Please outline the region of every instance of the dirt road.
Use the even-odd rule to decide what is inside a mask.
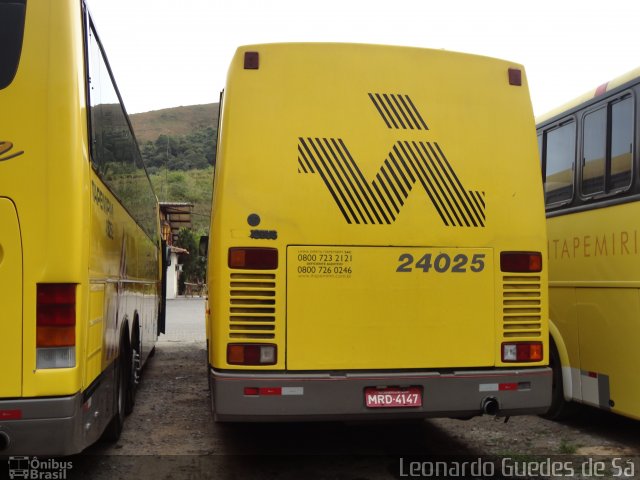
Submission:
[[[485,416],[467,421],[439,419],[410,424],[349,424],[337,423],[220,425],[212,423],[207,388],[203,312],[203,301],[198,298],[169,301],[169,325],[167,334],[158,345],[156,354],[145,369],[135,410],[127,419],[121,439],[116,445],[96,444],[83,454],[70,458],[74,465],[66,478],[117,479],[177,479],[328,478],[375,479],[398,478],[407,472],[408,458],[433,458],[440,455],[463,455],[473,459],[488,455],[527,458],[534,456],[583,455],[579,460],[591,458],[599,459],[635,455],[634,477],[640,475],[638,460],[640,449],[639,422],[587,408],[579,409],[574,418],[563,423],[552,422],[536,417],[514,417],[507,424]],[[608,465],[609,474],[618,472]]]

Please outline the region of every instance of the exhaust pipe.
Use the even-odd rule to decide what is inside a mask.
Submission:
[[[486,397],[482,402],[482,409],[485,414],[493,416],[497,416],[500,410],[499,402],[496,398],[492,397]]]
[[[10,438],[8,434],[2,431],[0,431],[0,452],[1,452],[8,449],[10,445],[11,441]]]

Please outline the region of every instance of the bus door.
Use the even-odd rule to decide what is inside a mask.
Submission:
[[[6,198],[0,198],[0,255],[0,305],[2,305],[2,314],[0,320],[0,397],[20,397],[22,393],[22,297],[22,253],[20,229],[16,210],[12,201]]]

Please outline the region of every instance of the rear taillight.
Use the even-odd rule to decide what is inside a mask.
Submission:
[[[501,272],[524,273],[542,272],[542,256],[540,252],[501,252],[500,257]]]
[[[76,320],[76,284],[37,284],[36,326],[36,368],[40,369],[53,368],[66,368],[75,366]]]
[[[515,342],[511,343],[502,343],[502,362],[538,362],[543,360],[543,347],[542,342]]]
[[[228,257],[228,264],[229,268],[238,269],[265,270],[273,270],[278,268],[278,250],[274,248],[239,247],[229,248]]]
[[[270,344],[227,344],[227,363],[233,365],[274,365],[277,361],[277,349],[276,345]]]

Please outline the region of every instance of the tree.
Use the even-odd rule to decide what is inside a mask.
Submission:
[[[199,237],[190,229],[182,227],[179,231],[176,246],[186,249],[189,253],[181,256],[182,274],[179,279],[179,292],[184,295],[184,282],[203,284],[206,272],[206,262],[204,258],[199,256]]]

